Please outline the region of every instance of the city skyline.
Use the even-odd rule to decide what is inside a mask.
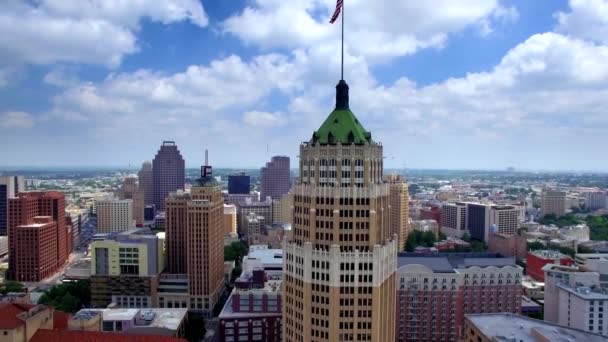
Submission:
[[[0,28],[14,39],[0,40],[0,97],[0,153],[10,156],[0,166],[138,165],[152,158],[156,147],[164,140],[176,140],[189,167],[200,163],[203,148],[210,148],[214,166],[259,167],[273,155],[286,155],[297,161],[297,146],[325,115],[332,102],[332,88],[339,76],[339,27],[326,24],[335,1],[253,2],[165,1],[166,6],[133,5],[89,11],[90,4],[79,6],[47,0],[32,4],[10,1],[0,20]],[[372,2],[346,1],[345,79],[353,86],[353,107],[364,125],[375,132],[374,139],[385,145],[386,168],[502,170],[510,166],[527,170],[606,170],[608,162],[596,157],[607,143],[606,118],[601,114],[608,84],[608,72],[602,61],[608,54],[608,48],[601,34],[607,25],[601,14],[608,10],[606,2],[570,0],[535,2],[469,0],[455,8],[445,3],[394,4],[389,1]],[[19,41],[34,41],[27,28],[34,22],[43,27],[57,27],[42,42],[44,53],[24,47]],[[66,41],[61,31],[88,32],[77,46]],[[101,23],[97,31],[78,30],[94,22]]]

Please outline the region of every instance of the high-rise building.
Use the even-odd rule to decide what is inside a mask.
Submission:
[[[72,237],[65,220],[65,194],[54,191],[45,192],[20,192],[16,198],[9,199],[9,266],[8,277],[20,281],[39,281],[55,273],[67,262],[72,246]]]
[[[250,176],[243,173],[228,175],[228,194],[250,194]]]
[[[25,182],[23,176],[0,176],[0,236],[4,236],[8,235],[8,202],[10,198],[15,198],[19,192],[25,191]]]
[[[291,188],[294,200],[292,238],[283,245],[284,274],[283,283],[283,337],[285,341],[395,341],[395,274],[398,243],[390,226],[390,185],[383,182],[383,146],[375,141],[349,109],[347,84],[342,79],[337,86],[336,107],[319,129],[312,134],[311,140],[300,145],[299,184]]]
[[[291,215],[293,202],[293,197],[291,193],[287,193],[289,194],[284,195],[281,199],[272,201],[272,224],[292,224],[292,219]]]
[[[489,236],[488,235],[495,232],[505,234],[514,234],[518,231],[519,227],[519,216],[520,211],[518,207],[510,205],[491,205],[489,215],[490,215],[489,222],[491,230],[493,226],[494,230],[485,235],[484,241],[488,241]]]
[[[111,199],[113,200],[104,200],[96,201],[97,215],[97,233],[109,233],[113,232],[126,231],[133,228],[133,200],[129,199],[121,200]]]
[[[439,254],[431,256],[406,253],[399,256],[396,279],[397,293],[397,341],[461,341],[464,314],[500,312],[521,313],[521,281],[523,269],[515,264],[514,259],[506,258],[496,254],[456,253]]]
[[[244,219],[244,226],[243,230],[246,234],[242,237],[246,241],[248,245],[256,245],[261,242],[262,228],[265,224],[270,222],[265,222],[264,216],[259,216],[252,212],[247,215]]]
[[[237,210],[236,206],[232,205],[224,204],[224,235],[237,235]]]
[[[554,214],[559,217],[565,214],[566,210],[566,198],[567,192],[563,191],[548,189],[543,189],[541,196],[541,211],[542,215]]]
[[[153,161],[152,174],[153,172],[153,189],[154,203],[157,210],[163,211],[165,207],[165,201],[169,194],[178,190],[184,190],[185,182],[185,162],[181,155],[175,142],[171,141],[164,141]]]
[[[392,228],[392,233],[398,236],[399,251],[405,250],[405,245],[409,232],[409,202],[408,185],[399,175],[390,175],[386,179],[390,185],[390,207],[391,219],[390,224]]]
[[[151,205],[154,203],[153,182],[153,174],[152,163],[149,161],[145,161],[142,165],[142,167],[138,173],[139,184],[139,188],[144,194],[144,206]]]
[[[280,198],[289,192],[290,188],[290,159],[286,156],[275,156],[260,170],[261,186],[260,197],[263,202],[267,197],[271,197],[274,200]]]
[[[143,226],[144,220],[145,194],[141,187],[141,185],[138,180],[138,176],[134,175],[130,175],[125,178],[120,192],[122,199],[131,199],[133,203],[133,218],[137,226]]]
[[[272,201],[257,202],[247,201],[244,203],[237,204],[238,214],[238,231],[239,235],[243,236],[247,236],[246,223],[246,219],[252,212],[258,216],[264,216],[264,222],[268,223],[272,223]]]
[[[162,278],[159,284],[159,307],[181,307],[185,306],[206,316],[210,316],[214,307],[218,300],[224,285],[224,204],[220,184],[213,178],[210,166],[204,166],[201,171],[201,178],[194,183],[189,194],[179,191],[172,193],[167,200],[165,223],[166,228],[167,268],[168,275]],[[178,290],[174,285],[180,281],[184,283]]]
[[[467,209],[466,204],[458,202],[454,203],[448,202],[450,203],[443,203],[441,209],[441,217],[440,228],[442,232],[449,236],[462,237],[466,230],[467,225],[467,221],[466,217]]]

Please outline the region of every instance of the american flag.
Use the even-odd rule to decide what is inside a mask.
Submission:
[[[341,12],[341,11],[343,4],[343,0],[337,0],[337,2],[334,14],[333,15],[330,20],[330,23],[333,24],[338,18]]]

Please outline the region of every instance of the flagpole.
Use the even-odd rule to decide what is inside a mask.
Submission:
[[[341,56],[341,80],[344,80],[344,23],[345,7],[344,0],[343,0],[342,5],[342,13],[341,17],[342,23],[342,37]]]

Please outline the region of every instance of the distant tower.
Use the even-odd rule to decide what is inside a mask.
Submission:
[[[383,182],[383,146],[374,141],[348,107],[348,85],[342,79],[336,88],[336,107],[317,131],[313,132],[311,140],[300,145],[300,169],[299,184],[293,187],[293,216],[292,237],[283,244],[283,341],[373,341],[378,342],[395,341],[396,261],[398,247],[390,223],[390,185]]]
[[[273,156],[270,162],[266,163],[266,166],[261,169],[261,189],[260,200],[264,201],[269,195],[273,200],[277,200],[289,192],[290,188],[290,159],[286,156]]]
[[[212,169],[207,162],[201,168],[201,176],[193,185],[189,194],[180,191],[171,193],[166,202],[166,232],[167,258],[167,270],[169,274],[177,275],[178,279],[188,279],[188,289],[186,294],[188,302],[186,307],[210,317],[224,285],[224,248],[223,244],[225,232],[224,223],[224,206],[221,185],[212,177]],[[159,294],[159,302],[166,304],[175,299],[175,293]]]
[[[138,180],[138,176],[134,175],[130,175],[125,177],[120,193],[122,199],[131,199],[132,201],[133,218],[138,226],[143,226],[144,222],[144,201],[145,195],[139,184]]]
[[[145,161],[142,165],[142,169],[138,172],[139,184],[139,189],[143,192],[144,196],[144,205],[149,205],[154,204],[153,183],[153,174],[152,163],[149,161]]]
[[[157,209],[162,211],[165,207],[165,200],[171,192],[178,190],[184,190],[185,180],[185,162],[180,153],[177,146],[174,141],[164,141],[161,147],[153,161],[152,174],[153,172],[153,185],[154,203]]]

